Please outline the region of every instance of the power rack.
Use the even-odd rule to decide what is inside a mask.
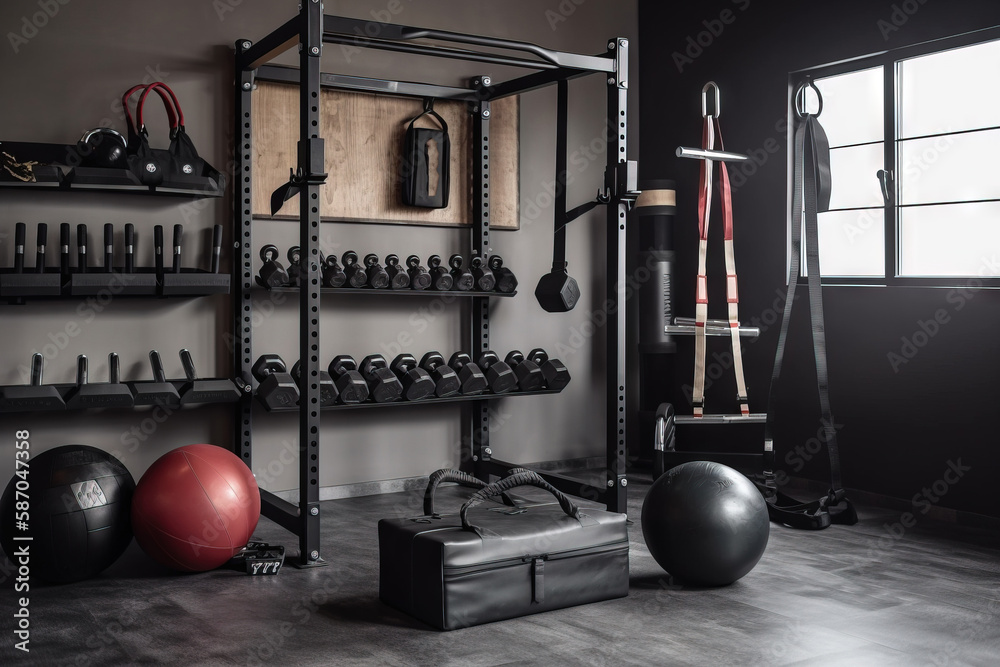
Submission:
[[[299,497],[297,506],[267,491],[262,491],[262,513],[299,537],[301,568],[325,564],[320,553],[319,461],[320,405],[318,378],[320,367],[319,191],[327,176],[324,170],[324,139],[319,135],[320,91],[326,88],[411,97],[466,101],[472,118],[473,162],[471,256],[486,257],[490,243],[489,148],[491,101],[595,73],[607,79],[607,162],[602,200],[607,202],[607,298],[610,302],[607,326],[607,443],[605,480],[593,484],[550,472],[538,472],[562,492],[598,500],[617,513],[626,511],[626,406],[624,310],[626,215],[635,195],[635,164],[627,161],[628,39],[610,38],[603,53],[586,55],[555,51],[524,42],[325,15],[320,0],[303,0],[300,13],[257,42],[236,41],[235,129],[237,138],[234,219],[238,250],[233,272],[235,296],[235,375],[250,382],[253,255],[252,250],[252,93],[256,79],[297,84],[300,90],[298,160],[292,182],[299,187],[300,245],[305,264],[300,296],[299,358],[303,360],[303,377],[314,379],[301,387],[299,434]],[[321,72],[323,44],[338,44],[528,69],[529,74],[498,83],[486,75],[475,76],[467,88],[343,75]],[[474,474],[484,480],[520,465],[494,458],[489,439],[489,402],[497,397],[471,399],[463,418],[464,442],[470,442]],[[470,295],[471,352],[475,358],[489,347],[489,295]],[[246,395],[236,413],[237,453],[250,466],[252,458],[252,400]],[[298,45],[299,68],[270,65],[272,59]],[[557,108],[557,124],[564,129],[569,119],[565,103]],[[556,198],[557,216],[565,213],[565,192]],[[557,172],[565,172],[566,154],[557,156]]]

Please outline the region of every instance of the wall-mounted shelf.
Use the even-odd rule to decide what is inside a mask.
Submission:
[[[91,400],[88,405],[58,409],[48,409],[38,410],[32,407],[32,399],[17,399],[7,396],[9,389],[21,389],[20,385],[0,386],[0,413],[19,413],[40,412],[55,413],[78,412],[94,409],[141,410],[157,406],[122,406],[118,404],[114,407],[101,406],[99,397]],[[239,401],[243,392],[235,381],[228,378],[199,378],[197,382],[211,383],[217,391],[215,400],[194,402],[177,402],[162,405],[173,409],[212,404],[230,404]],[[70,383],[49,384],[41,387],[54,387],[65,403],[70,400],[78,385]],[[167,383],[173,386],[179,396],[184,396],[193,381],[189,380],[166,380]],[[130,383],[121,383],[120,387],[127,388]],[[103,383],[97,382],[92,385],[100,388]]]
[[[509,298],[517,295],[516,291],[511,293],[472,291],[444,290],[383,289],[376,289],[368,287],[360,288],[351,288],[347,287],[335,288],[323,287],[319,292],[324,295],[388,296],[406,296],[435,298],[448,296],[464,298],[475,297],[492,297]],[[267,289],[263,287],[255,286],[254,291],[297,294],[301,291],[297,288],[284,287]]]
[[[231,276],[227,274],[213,273],[196,269],[185,269],[178,273],[165,273],[159,276],[152,269],[140,270],[128,274],[121,271],[76,273],[66,275],[58,273],[0,273],[0,298],[8,303],[21,304],[33,299],[76,299],[82,296],[99,296],[151,298],[170,297],[188,297],[193,298],[218,294],[228,294],[230,290]]]
[[[487,393],[469,396],[460,395],[451,397],[437,398],[428,398],[415,401],[397,401],[380,403],[372,401],[366,401],[362,403],[340,404],[320,408],[323,412],[332,411],[349,410],[365,408],[414,407],[430,405],[436,405],[477,401],[556,394],[561,393],[562,390],[554,390],[544,389],[533,391],[512,391],[499,394]],[[291,412],[299,412],[298,406],[286,408],[278,408],[267,411],[272,413]]]

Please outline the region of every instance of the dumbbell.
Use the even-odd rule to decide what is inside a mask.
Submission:
[[[109,356],[109,383],[88,384],[88,358],[84,355],[78,355],[77,383],[67,396],[66,407],[70,409],[132,407],[134,403],[134,397],[128,387],[120,382],[120,369],[118,355],[112,352]]]
[[[420,261],[418,255],[412,255],[407,258],[408,273],[411,280],[411,288],[415,290],[423,290],[428,288],[431,284],[431,277],[426,268],[420,265]]]
[[[359,264],[359,259],[357,253],[353,251],[348,251],[343,254],[341,261],[343,265],[348,284],[354,288],[360,288],[365,286],[368,280],[368,277],[364,267]]]
[[[436,390],[436,384],[428,371],[418,366],[414,355],[404,353],[396,356],[389,367],[401,381],[403,389],[403,398],[408,401],[414,401],[426,398],[433,395]]]
[[[527,360],[519,350],[512,350],[506,356],[504,360],[513,370],[517,378],[519,391],[536,391],[542,388],[544,381],[544,377],[538,364],[528,357]]]
[[[270,289],[282,287],[289,285],[289,276],[287,272],[277,259],[279,255],[277,247],[271,243],[262,247],[260,251],[260,256],[263,262],[259,274],[259,280],[261,285]]]
[[[561,390],[567,386],[571,378],[567,368],[559,359],[550,359],[544,349],[537,348],[530,351],[527,358],[535,362],[540,368],[545,380],[546,388],[554,390]]]
[[[286,255],[289,265],[287,271],[289,287],[300,287],[302,279],[301,252],[300,246],[296,245],[289,248]]]
[[[319,377],[320,401],[320,407],[328,407],[336,404],[339,393],[330,373],[326,370],[319,370]],[[302,383],[301,372],[301,359],[293,365],[291,372],[292,379],[299,385],[300,394],[306,390]]]
[[[347,277],[343,269],[335,256],[323,257],[321,253],[322,277],[322,282],[324,286],[335,288],[341,287],[347,282]]]
[[[496,394],[505,393],[517,387],[518,379],[513,370],[508,364],[500,360],[497,354],[490,350],[486,350],[476,362],[485,374],[491,391]]]
[[[360,371],[361,375],[367,382],[372,399],[378,403],[392,402],[400,399],[403,392],[403,386],[400,380],[388,366],[386,359],[381,354],[374,354],[366,357],[362,360]]]
[[[333,359],[328,368],[330,374],[334,380],[340,401],[345,404],[361,403],[368,399],[369,395],[368,385],[358,370],[357,362],[349,355],[338,355]]]
[[[437,397],[446,397],[457,394],[462,388],[462,383],[456,371],[446,363],[442,353],[435,351],[431,351],[422,356],[419,366],[426,370],[435,384],[435,393]]]
[[[495,277],[495,288],[497,292],[504,293],[512,293],[516,290],[518,283],[517,278],[511,270],[503,265],[503,259],[498,255],[493,255],[489,260],[488,264]]]
[[[408,289],[410,286],[410,277],[406,269],[399,264],[399,257],[395,254],[388,254],[385,259],[386,266],[385,270],[389,278],[391,288],[396,290],[403,289]]]
[[[481,291],[488,292],[493,291],[495,284],[495,277],[491,270],[484,263],[482,257],[473,257],[471,261],[470,269],[474,279],[475,288]]]
[[[441,266],[442,260],[439,255],[431,255],[428,259],[428,269],[431,276],[431,288],[438,291],[446,291],[451,290],[453,283],[453,278],[447,268]]]
[[[293,407],[299,402],[299,390],[297,384],[288,372],[285,364],[279,355],[265,354],[258,358],[252,368],[252,374],[260,383],[256,393],[257,399],[269,410]]]
[[[464,352],[455,352],[449,360],[448,364],[458,375],[461,385],[461,391],[463,395],[477,395],[486,391],[490,387],[486,376],[478,365],[472,361],[470,355]]]
[[[365,256],[364,261],[366,269],[368,286],[374,289],[384,289],[388,287],[390,282],[388,274],[379,262],[378,254],[371,253]]]
[[[468,291],[474,288],[475,280],[471,272],[466,268],[464,268],[464,261],[461,255],[455,254],[450,257],[449,264],[451,267],[451,273],[454,288],[460,291]]]

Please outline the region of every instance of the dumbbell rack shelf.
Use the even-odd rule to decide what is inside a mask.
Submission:
[[[297,505],[262,489],[262,514],[299,537],[298,567],[324,565],[320,552],[320,350],[321,296],[326,293],[376,294],[376,290],[321,289],[319,258],[320,194],[327,177],[321,126],[320,95],[325,88],[413,98],[466,102],[471,124],[471,243],[464,257],[490,257],[490,122],[492,101],[593,74],[607,81],[606,165],[604,191],[607,196],[606,255],[606,297],[611,315],[604,326],[606,338],[606,468],[604,478],[592,483],[538,470],[539,474],[562,492],[602,502],[613,512],[626,511],[626,353],[624,291],[626,280],[626,219],[631,199],[627,177],[628,39],[614,37],[603,44],[597,56],[555,51],[525,42],[325,15],[321,1],[301,2],[298,14],[256,43],[238,39],[235,50],[235,171],[237,175],[234,232],[239,242],[233,276],[236,297],[234,366],[236,376],[249,383],[253,361],[252,334],[255,253],[252,248],[254,135],[253,103],[255,82],[263,80],[299,86],[299,137],[291,184],[297,188],[302,277],[299,293],[299,358],[302,362],[299,417],[299,484]],[[526,69],[530,72],[498,83],[484,73],[474,76],[466,87],[352,76],[320,71],[324,43]],[[394,407],[467,402],[469,409],[462,410],[464,438],[472,450],[462,457],[471,462],[476,476],[485,480],[520,466],[494,459],[490,441],[490,403],[500,396],[483,396],[332,407],[332,411],[362,407]],[[467,345],[462,345],[474,359],[490,348],[490,299],[514,294],[384,290],[378,294],[439,297],[445,294],[468,297]],[[255,400],[246,395],[236,416],[237,453],[248,465],[252,465],[252,423]],[[268,63],[298,45],[298,68],[279,67]],[[557,125],[564,129],[568,125],[567,105],[557,105]],[[556,159],[557,171],[566,172],[566,154]],[[564,210],[565,194],[555,197]]]
[[[23,407],[10,407],[0,404],[0,414],[19,413],[54,413],[79,412],[93,410],[121,410],[125,411],[150,409],[158,406],[145,406],[113,407],[105,408],[97,406],[77,407],[68,407],[64,409],[46,410],[35,410]],[[171,404],[161,406],[173,409],[186,409],[206,405],[233,403],[237,400],[218,400],[195,403]],[[54,387],[58,392],[64,401],[68,400],[78,385],[71,383],[58,383],[42,385]],[[188,380],[168,380],[167,383],[172,385],[181,396],[191,381]],[[233,382],[228,378],[199,378],[199,381],[214,382]],[[21,385],[9,385],[0,387],[0,397],[8,388],[17,387]],[[96,382],[92,384],[98,387],[107,383]],[[236,383],[233,383],[233,389],[237,387]]]
[[[37,181],[30,182],[0,178],[0,187],[43,189],[47,191],[72,191],[113,192],[137,194],[194,197],[222,197],[225,192],[225,178],[214,170],[206,175],[194,175],[179,177],[174,181],[158,186],[142,185],[128,170],[122,169],[64,166],[80,159],[80,153],[77,145],[27,142],[5,142],[0,142],[5,151],[24,161],[30,160],[40,162],[33,169]]]
[[[184,269],[179,273],[165,273],[158,278],[153,269],[140,269],[132,273],[125,273],[120,270],[106,273],[95,267],[94,272],[66,274],[54,273],[0,273],[0,303],[22,304],[29,300],[44,299],[48,300],[75,299],[84,296],[111,295],[115,297],[150,298],[180,297],[193,298],[218,294],[230,294],[231,275],[196,269]]]
[[[358,288],[346,287],[336,288],[324,287],[320,289],[320,294],[383,296],[444,297],[488,297],[509,298],[517,295],[517,291],[508,293],[473,291],[444,290],[378,289],[367,287]],[[253,291],[262,291],[274,293],[299,293],[300,289],[291,287],[267,288],[256,286]]]
[[[479,401],[553,394],[560,394],[562,390],[543,389],[534,391],[512,391],[499,394],[486,393],[478,395],[435,398],[427,398],[415,401],[395,401],[382,403],[371,401],[349,404],[340,404],[320,408],[324,412],[328,411],[349,410],[363,408],[409,407]],[[298,412],[300,408],[296,406],[287,408],[276,408],[267,411],[276,413],[281,412]]]

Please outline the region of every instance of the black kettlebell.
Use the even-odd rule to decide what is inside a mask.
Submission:
[[[100,127],[86,131],[77,143],[77,148],[81,157],[81,165],[87,167],[112,168],[127,169],[127,142],[124,136],[113,129],[105,127]]]

